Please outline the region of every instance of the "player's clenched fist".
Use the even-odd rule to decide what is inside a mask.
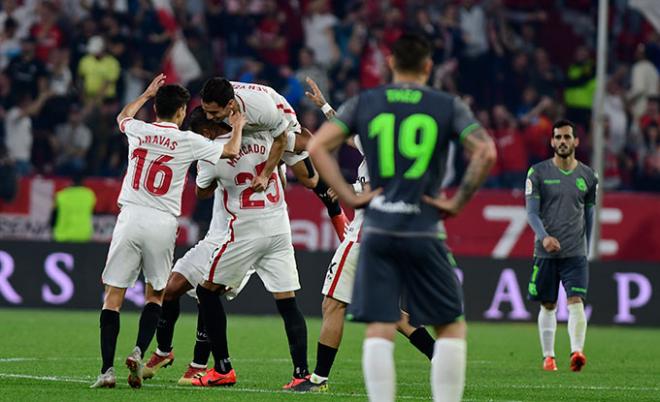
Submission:
[[[561,247],[559,242],[556,238],[551,236],[548,236],[543,239],[542,243],[545,250],[549,253],[557,252],[560,251]]]

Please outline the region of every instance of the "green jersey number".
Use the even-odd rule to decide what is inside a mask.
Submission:
[[[415,161],[404,174],[405,179],[417,179],[425,173],[432,158],[437,140],[438,129],[436,121],[431,116],[424,114],[414,114],[404,118],[399,127],[399,135],[398,148],[401,156]],[[369,122],[369,138],[378,138],[378,146],[380,177],[387,178],[394,176],[396,170],[395,165],[395,115],[391,113],[381,113]]]

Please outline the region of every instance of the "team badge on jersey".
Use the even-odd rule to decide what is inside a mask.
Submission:
[[[582,179],[581,177],[576,179],[576,185],[579,190],[583,192],[584,192],[587,190],[587,186],[586,182],[583,177]]]

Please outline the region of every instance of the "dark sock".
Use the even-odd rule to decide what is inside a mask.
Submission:
[[[159,350],[167,353],[171,351],[175,325],[178,319],[180,312],[180,298],[174,299],[176,300],[164,301],[162,307],[162,313],[157,325],[156,337]]]
[[[143,358],[153,338],[156,331],[156,327],[161,314],[162,309],[161,306],[155,303],[148,303],[144,306],[139,323],[139,328],[136,342],[136,346],[140,348],[142,356]]]
[[[100,316],[100,334],[101,352],[103,364],[102,366],[101,373],[105,373],[110,367],[113,367],[116,346],[120,325],[120,313],[112,310],[102,309]]]
[[[340,205],[338,201],[332,201],[330,196],[328,194],[329,187],[327,185],[320,177],[317,184],[317,185],[313,190],[314,192],[323,203],[327,209],[329,217],[333,217],[341,214],[342,212]]]
[[[317,345],[317,360],[316,367],[314,371],[315,374],[322,377],[329,377],[329,373],[334,362],[335,357],[338,351],[338,349],[325,345],[319,342]]]
[[[227,318],[220,298],[219,293],[210,291],[198,284],[196,290],[199,300],[199,306],[211,345],[211,351],[214,357],[214,366],[215,370],[221,373],[227,373],[232,369],[228,351],[227,334]]]
[[[200,365],[207,365],[208,361],[211,351],[211,346],[204,323],[202,315],[199,304],[198,305],[197,327],[196,332],[196,341],[194,349],[193,363]]]
[[[435,340],[424,327],[419,327],[410,335],[409,340],[411,344],[428,357],[429,360],[431,360],[433,356]]]
[[[307,362],[307,330],[305,320],[296,303],[295,297],[291,298],[276,300],[276,304],[279,312],[283,319],[288,340],[291,356],[294,366],[294,372],[293,376],[296,378],[303,378],[309,374]]]

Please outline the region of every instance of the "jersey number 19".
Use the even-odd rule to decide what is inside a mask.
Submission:
[[[438,129],[435,119],[427,114],[417,114],[409,115],[399,124],[398,151],[405,158],[414,160],[413,164],[406,171],[402,177],[408,179],[417,179],[425,173],[433,156],[437,141]],[[395,160],[395,113],[381,113],[369,122],[368,138],[378,138],[378,154],[380,177],[385,178],[393,177],[396,171]]]

